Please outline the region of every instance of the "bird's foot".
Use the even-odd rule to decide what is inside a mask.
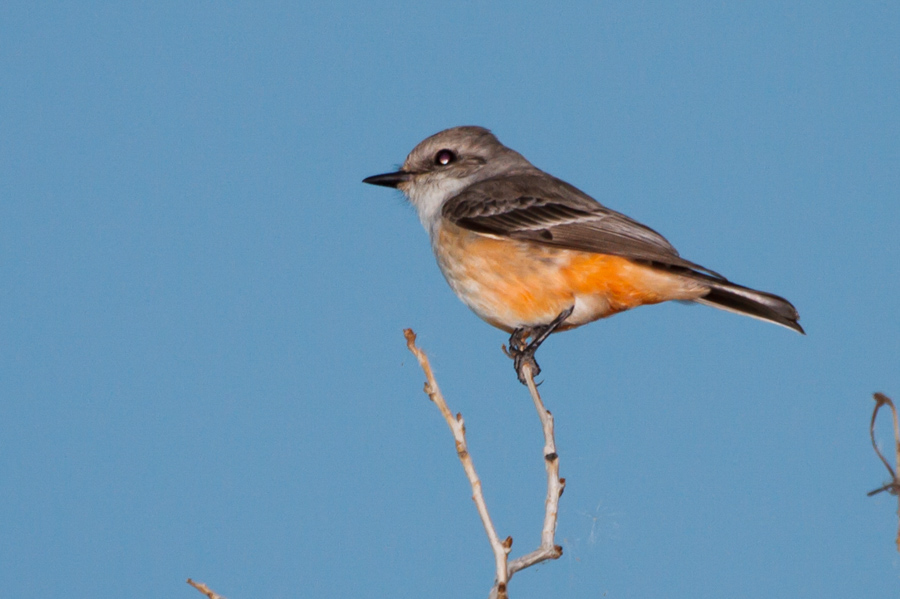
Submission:
[[[508,350],[504,348],[506,355],[513,359],[518,379],[523,385],[527,385],[527,380],[524,373],[524,366],[529,366],[532,379],[539,374],[541,370],[535,358],[536,351],[549,335],[555,331],[573,312],[574,306],[562,311],[550,324],[531,327],[520,327],[513,332],[509,342],[510,346]]]

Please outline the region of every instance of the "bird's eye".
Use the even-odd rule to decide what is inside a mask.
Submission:
[[[446,166],[450,164],[456,160],[456,154],[452,151],[448,149],[441,149],[435,156],[435,164],[438,166]]]

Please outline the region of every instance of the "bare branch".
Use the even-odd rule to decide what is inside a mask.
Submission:
[[[223,596],[219,595],[207,587],[204,583],[200,583],[188,578],[187,583],[192,586],[199,591],[204,594],[210,599],[225,599]]]
[[[509,565],[509,577],[518,571],[546,560],[557,559],[562,555],[562,547],[555,544],[555,533],[557,525],[559,500],[565,488],[565,479],[559,478],[559,459],[555,444],[554,429],[554,420],[552,414],[545,408],[535,383],[532,368],[526,363],[523,367],[523,372],[542,425],[545,443],[543,455],[547,474],[547,492],[545,502],[545,515],[541,538],[541,544],[539,548],[524,556],[514,559]]]
[[[534,380],[534,372],[530,363],[523,364],[521,372],[529,389],[540,419],[544,436],[543,456],[547,475],[547,491],[545,503],[545,513],[540,546],[534,551],[507,563],[508,557],[512,544],[512,538],[508,537],[501,542],[491,521],[483,495],[481,483],[477,475],[466,443],[464,422],[460,414],[453,416],[439,389],[426,354],[415,345],[416,337],[412,329],[405,329],[404,333],[409,350],[415,355],[426,377],[425,392],[437,406],[451,430],[456,442],[457,453],[472,487],[474,500],[495,556],[496,579],[489,595],[490,599],[508,599],[507,588],[509,580],[517,571],[547,560],[560,558],[563,548],[555,544],[555,533],[557,524],[559,499],[565,487],[565,480],[559,477],[559,460],[555,445],[553,416],[544,406]]]
[[[900,521],[900,427],[896,407],[890,398],[881,393],[874,393],[874,399],[876,403],[870,423],[870,436],[875,452],[890,474],[892,480],[883,486],[868,493],[869,497],[881,492],[886,491],[893,495],[898,496],[898,521]],[[875,424],[879,411],[886,404],[891,410],[893,423],[895,446],[895,464],[893,468],[879,449],[875,436]],[[896,538],[897,548],[900,552],[900,524],[898,524],[898,530]]]
[[[426,377],[424,391],[441,412],[455,439],[457,453],[472,488],[474,501],[495,557],[496,577],[492,595],[500,599],[506,599],[508,578],[507,557],[512,545],[512,538],[508,537],[503,542],[499,539],[489,514],[483,494],[481,481],[478,477],[470,454],[467,447],[464,422],[461,414],[453,415],[446,403],[435,379],[426,354],[415,345],[416,335],[411,329],[404,329],[408,349],[415,355]]]

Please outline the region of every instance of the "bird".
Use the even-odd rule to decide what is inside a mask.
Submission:
[[[541,372],[534,354],[550,334],[569,330],[636,307],[670,301],[694,302],[771,322],[804,334],[796,308],[783,297],[735,284],[718,273],[681,257],[674,247],[657,231],[605,206],[577,188],[537,168],[517,152],[503,145],[489,129],[476,126],[459,126],[440,131],[417,144],[398,171],[367,177],[362,182],[401,190],[413,206],[429,236],[439,268],[455,294],[484,321],[510,334],[508,355],[512,356],[519,381],[526,385],[525,366],[529,366],[533,377]]]

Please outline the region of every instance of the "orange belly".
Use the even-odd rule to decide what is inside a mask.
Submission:
[[[704,296],[709,290],[697,281],[612,255],[591,253],[552,247],[530,242],[491,237],[469,231],[444,222],[432,236],[434,251],[443,274],[457,295],[480,317],[496,327],[509,331],[522,327],[549,323],[562,311],[574,305],[574,312],[558,330],[566,330],[637,306],[672,300],[689,300]]]

